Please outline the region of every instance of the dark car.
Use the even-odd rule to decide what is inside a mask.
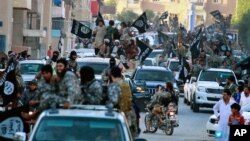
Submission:
[[[163,67],[153,66],[139,66],[134,72],[131,77],[130,79],[130,83],[133,95],[133,97],[135,101],[138,105],[141,110],[144,110],[145,106],[146,103],[151,100],[151,96],[155,93],[156,89],[156,86],[159,85],[165,86],[166,84],[166,82],[172,82],[174,86],[176,94],[177,103],[178,105],[178,102],[179,92],[175,82],[175,80],[172,72]]]

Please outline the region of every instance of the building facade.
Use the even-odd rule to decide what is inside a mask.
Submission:
[[[191,19],[190,13],[194,12],[194,18],[193,16],[194,23],[191,23],[195,26],[202,24],[209,25],[213,23],[214,22],[212,17],[209,13],[215,10],[219,10],[222,14],[224,16],[229,16],[229,15],[234,13],[235,7],[236,9],[237,0],[118,0],[117,11],[117,13],[119,13],[123,10],[131,10],[138,14],[140,14],[147,9],[155,11],[157,13],[161,13],[167,10],[169,14],[169,18],[176,16],[178,17],[178,21],[185,26],[188,27],[190,23],[190,17]],[[163,6],[164,8],[161,7]]]
[[[4,52],[7,53],[10,49],[11,51],[12,41],[12,32],[13,14],[13,1],[11,0],[1,0],[0,9],[0,52]]]

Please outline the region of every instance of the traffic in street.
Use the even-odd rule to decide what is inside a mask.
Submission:
[[[212,109],[210,108],[205,108],[200,111],[200,113],[194,113],[190,108],[190,106],[187,106],[183,101],[183,97],[181,97],[180,100],[179,111],[177,117],[178,115],[179,121],[179,127],[174,128],[174,133],[170,136],[159,130],[155,133],[144,134],[140,134],[140,137],[145,138],[149,141],[163,140],[184,141],[214,141],[216,137],[209,137],[206,130],[206,124],[209,118],[213,113]],[[144,121],[145,113],[141,113],[140,126],[144,131],[145,129],[145,123]]]

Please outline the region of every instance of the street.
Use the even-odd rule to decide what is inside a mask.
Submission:
[[[142,133],[145,129],[144,119],[145,113],[141,113],[140,125],[142,130],[141,135],[140,133],[140,138],[144,138],[148,140],[149,141],[170,140],[175,141],[213,141],[215,137],[208,137],[206,133],[206,123],[209,117],[212,113],[212,109],[201,109],[199,113],[193,113],[190,108],[190,107],[183,103],[183,97],[180,97],[179,106],[179,111],[178,115],[179,121],[179,127],[174,128],[174,132],[172,136],[168,136],[160,130],[157,130],[157,132],[153,134],[152,133],[148,133],[146,134]]]

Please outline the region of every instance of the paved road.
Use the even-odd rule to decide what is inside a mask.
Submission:
[[[180,101],[179,108],[179,112],[178,114],[180,126],[174,129],[174,132],[172,136],[168,136],[160,130],[153,134],[151,133],[143,134],[145,133],[141,133],[139,137],[147,139],[149,141],[164,141],[168,140],[175,141],[215,141],[214,137],[208,137],[206,133],[206,128],[205,128],[207,120],[212,113],[212,109],[201,109],[199,113],[193,113],[190,108],[190,107],[183,103],[183,99],[181,96]],[[141,116],[140,125],[142,129],[142,131],[145,130],[144,119],[145,113],[142,113]]]

